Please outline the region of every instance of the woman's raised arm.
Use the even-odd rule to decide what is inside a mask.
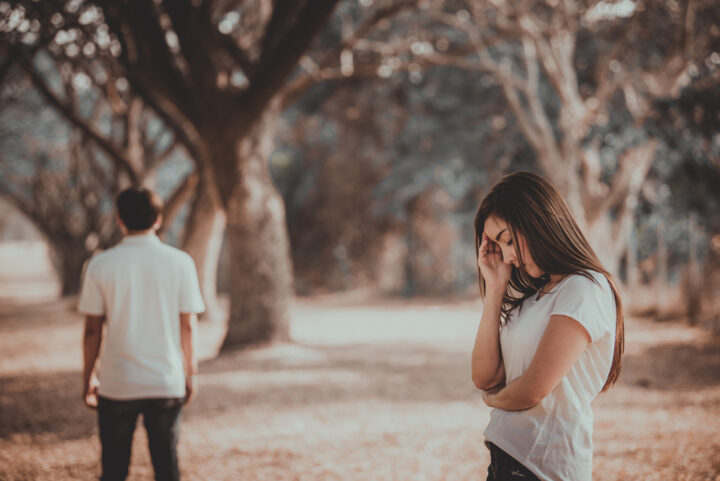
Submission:
[[[499,341],[499,336],[502,302],[511,271],[511,265],[504,263],[500,248],[483,233],[482,241],[478,253],[478,265],[486,285],[483,311],[475,340],[471,362],[471,370],[473,383],[480,389],[487,390],[494,388],[505,380],[505,373]]]
[[[502,297],[492,296],[492,298],[486,295],[485,302],[481,319],[476,336],[472,354],[471,369],[473,382],[478,389],[489,390],[499,385],[505,381],[505,371],[500,347],[499,338],[500,317]]]

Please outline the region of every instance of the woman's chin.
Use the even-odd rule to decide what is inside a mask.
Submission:
[[[527,268],[526,271],[528,275],[535,279],[539,279],[544,276],[544,272],[536,268]]]
[[[544,276],[545,273],[539,269],[535,267],[530,267],[529,269],[527,265],[523,266],[520,266],[513,264],[513,269],[517,271],[523,271],[525,275],[530,277],[536,280],[540,280],[540,278]]]

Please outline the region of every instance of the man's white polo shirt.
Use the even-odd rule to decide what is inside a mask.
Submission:
[[[197,313],[205,311],[194,262],[187,253],[162,243],[155,234],[127,236],[116,246],[93,257],[86,268],[78,309],[88,315],[106,315],[106,335],[100,356],[98,373],[99,385],[98,391],[101,396],[117,400],[167,397],[183,397],[185,393],[185,377],[180,337],[180,313]]]

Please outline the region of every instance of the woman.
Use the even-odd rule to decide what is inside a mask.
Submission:
[[[593,417],[590,403],[599,393],[608,389],[619,376],[623,347],[623,318],[620,297],[612,277],[603,267],[556,189],[545,179],[535,174],[520,171],[502,178],[481,203],[475,221],[480,286],[484,307],[472,354],[472,380],[484,393],[486,403],[493,408],[490,422],[484,434],[492,457],[487,480],[587,481],[592,479],[592,439]]]

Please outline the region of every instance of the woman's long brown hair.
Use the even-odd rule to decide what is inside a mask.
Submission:
[[[580,274],[594,281],[589,271],[601,272],[607,279],[613,292],[617,312],[614,354],[609,375],[601,392],[612,386],[619,376],[624,345],[624,320],[621,297],[614,278],[603,266],[578,226],[573,216],[556,188],[542,176],[529,172],[517,172],[506,176],[496,183],[481,203],[474,221],[476,254],[478,256],[486,219],[492,215],[506,222],[515,246],[521,268],[512,267],[511,277],[502,304],[502,321],[507,322],[511,311],[520,307],[524,300],[535,294],[548,282],[550,274]],[[531,278],[525,270],[517,235],[522,233],[533,261],[545,274],[540,278]],[[485,297],[486,287],[484,278],[478,268],[481,296]]]

